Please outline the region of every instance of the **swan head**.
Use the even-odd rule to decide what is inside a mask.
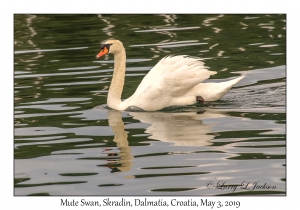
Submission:
[[[106,42],[101,45],[101,49],[100,52],[96,55],[96,59],[97,58],[101,57],[109,53],[115,54],[119,53],[122,49],[124,49],[122,42],[118,40],[110,39],[112,40],[107,40]]]

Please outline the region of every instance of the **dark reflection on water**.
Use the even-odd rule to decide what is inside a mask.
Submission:
[[[286,48],[285,15],[248,15],[15,15],[14,59],[15,75],[14,83],[15,115],[15,195],[254,195],[270,194],[285,195],[286,187],[286,129],[286,69]],[[209,80],[218,83],[245,73],[245,78],[220,100],[209,104],[172,108],[157,112],[123,112],[107,109],[105,105],[107,93],[112,74],[113,56],[108,56],[101,60],[94,59],[99,50],[100,42],[112,37],[123,41],[127,54],[127,70],[124,91],[122,96],[123,100],[132,94],[145,74],[163,57],[169,54],[183,54],[202,57],[211,69],[219,73]],[[253,186],[255,182],[272,187],[252,190],[238,189],[234,192],[229,189],[221,189],[217,187],[221,183],[228,185],[240,185],[245,181],[249,182],[249,186]],[[207,183],[213,183],[214,187],[208,189]]]

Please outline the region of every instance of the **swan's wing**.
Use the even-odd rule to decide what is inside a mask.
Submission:
[[[162,92],[164,96],[168,95],[171,97],[177,97],[182,95],[199,83],[207,79],[212,75],[217,73],[213,71],[210,71],[205,67],[203,62],[198,58],[190,57],[183,55],[178,56],[168,56],[160,60],[149,72],[144,78],[138,87],[134,94],[135,98],[146,97],[159,97]]]
[[[138,95],[158,78],[168,69],[175,63],[175,59],[168,59],[168,57],[164,57],[153,67],[143,79],[137,88],[135,92],[136,95]]]

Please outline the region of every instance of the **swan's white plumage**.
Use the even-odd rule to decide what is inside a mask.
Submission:
[[[115,66],[114,73],[108,97],[108,104],[112,109],[125,110],[131,106],[138,107],[146,111],[153,111],[162,109],[166,107],[178,105],[178,106],[196,104],[196,96],[201,96],[206,101],[214,101],[220,99],[230,88],[241,80],[244,76],[225,82],[217,83],[200,83],[218,72],[208,70],[204,65],[200,58],[191,57],[183,55],[175,56],[168,56],[161,59],[148,73],[143,79],[133,95],[129,98],[122,102],[120,101],[121,93],[123,88],[125,72],[125,65],[120,65],[122,63],[126,61],[126,56],[124,48],[121,42],[117,40],[108,40],[106,43],[111,45],[109,52],[114,54],[115,58]],[[120,81],[119,84],[115,81]]]
[[[180,105],[196,104],[196,95],[188,94],[190,90],[198,84],[207,79],[212,75],[217,73],[213,71],[210,71],[205,67],[203,62],[196,58],[181,55],[179,56],[168,56],[160,60],[149,72],[144,78],[133,95],[131,97],[124,101],[124,103],[132,104],[145,110],[158,110],[169,106]]]

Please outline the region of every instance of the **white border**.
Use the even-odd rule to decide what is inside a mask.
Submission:
[[[79,4],[78,1],[69,1],[55,0],[47,1],[27,0],[23,1],[19,0],[1,2],[0,14],[1,32],[1,74],[5,76],[1,78],[1,109],[4,116],[2,119],[1,158],[1,188],[0,192],[1,198],[1,208],[6,209],[22,208],[39,209],[56,209],[60,208],[60,197],[14,197],[13,194],[13,86],[13,14],[18,13],[111,13],[147,13],[151,14],[156,13],[189,13],[206,14],[211,13],[216,14],[233,13],[237,14],[244,13],[287,13],[287,83],[288,89],[287,98],[296,99],[287,101],[287,157],[288,161],[287,166],[287,197],[208,197],[208,199],[214,201],[237,200],[241,201],[242,205],[239,209],[252,209],[256,207],[260,209],[282,209],[289,206],[297,206],[297,199],[298,181],[295,177],[298,163],[296,162],[299,158],[296,155],[297,144],[300,140],[298,137],[299,124],[296,118],[299,114],[298,98],[299,94],[299,87],[295,84],[299,84],[299,77],[297,72],[300,72],[298,61],[299,59],[299,14],[298,10],[299,6],[293,1],[255,0],[247,1],[233,0],[235,1],[215,0],[208,1],[192,0],[177,1],[171,0],[155,0],[147,1],[147,7],[143,1],[123,1],[119,0],[107,1],[102,0],[84,1]],[[95,197],[82,197],[86,199],[95,200]],[[182,209],[182,207],[174,207],[170,209]],[[141,207],[133,207],[132,209],[141,209]],[[134,197],[125,197],[128,199],[134,199]],[[81,197],[74,197],[80,201]],[[164,197],[167,200],[172,197]],[[188,197],[181,197],[182,200]],[[72,199],[72,197],[62,197]],[[98,199],[103,199],[103,197],[98,197]],[[145,207],[148,209],[152,207]]]

